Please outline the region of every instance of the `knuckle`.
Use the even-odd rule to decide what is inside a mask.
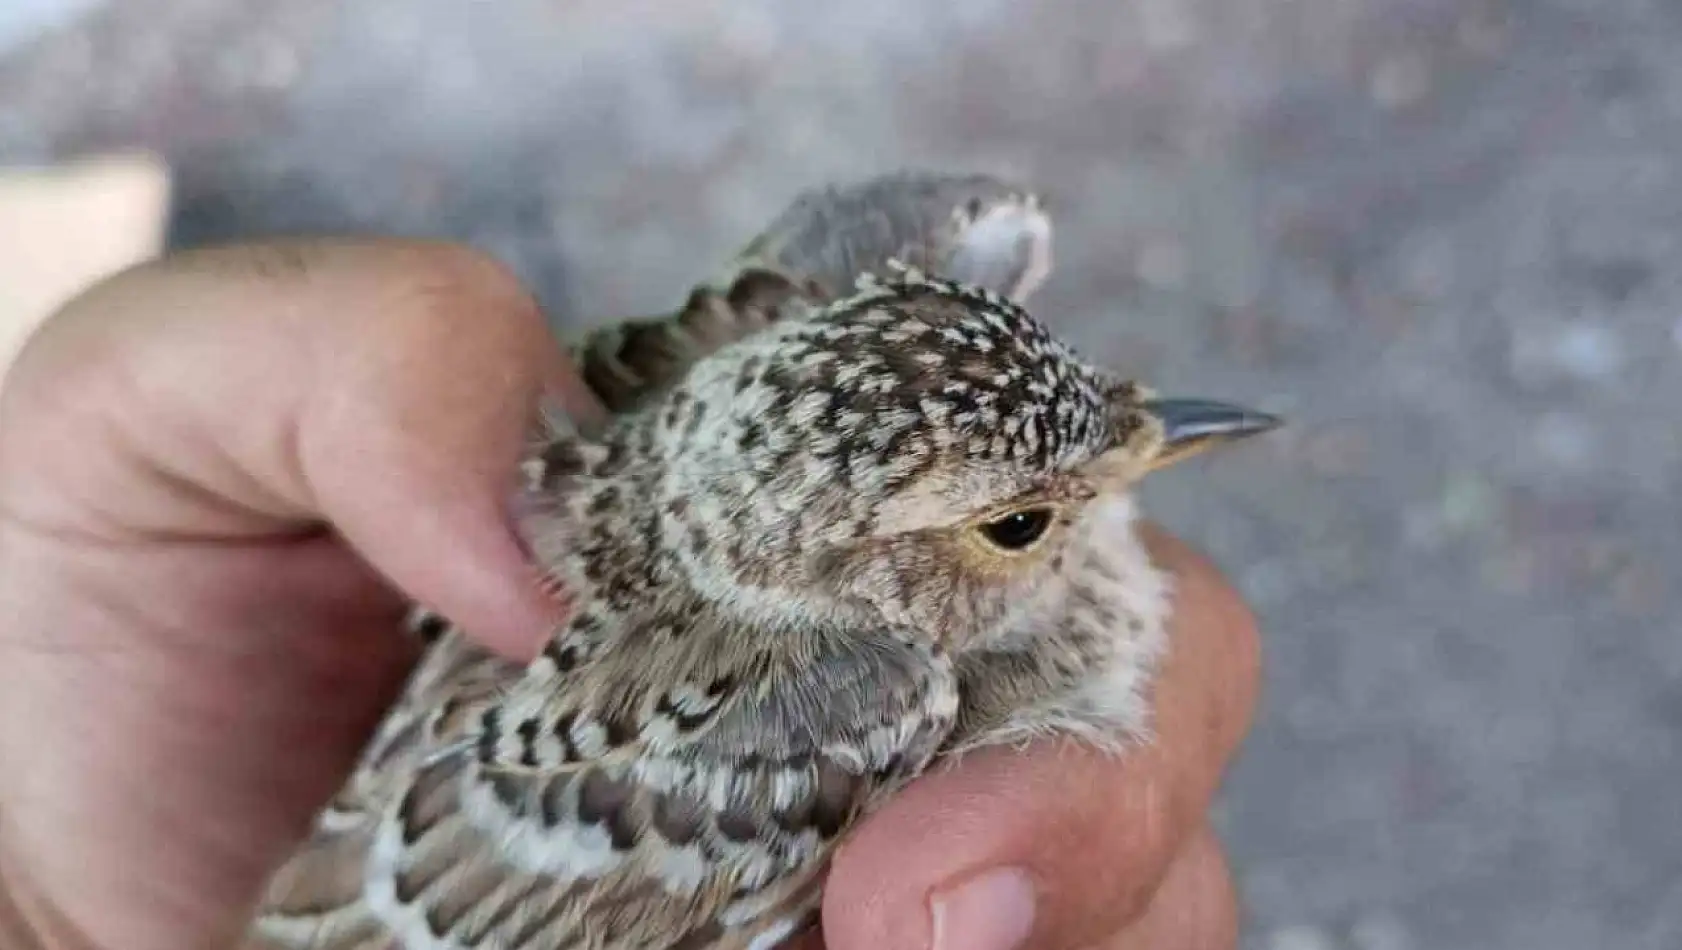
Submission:
[[[542,310],[513,271],[490,255],[461,245],[415,242],[394,246],[383,271],[393,303],[391,317],[406,324],[405,332],[446,335],[455,347],[483,348],[520,355],[536,354],[555,344]]]
[[[49,314],[22,339],[13,354],[0,353],[0,390],[7,415],[22,413],[34,418],[46,413],[56,415],[72,408],[91,387],[112,378],[111,367],[126,355],[112,343],[108,334],[89,331],[108,316],[103,312],[102,301],[114,294],[121,294],[131,282],[136,271],[126,271],[97,282]]]
[[[535,303],[512,270],[491,255],[463,245],[440,243],[415,242],[394,248],[395,262],[417,293],[434,304],[433,312],[454,320],[469,316],[524,320],[539,317]]]

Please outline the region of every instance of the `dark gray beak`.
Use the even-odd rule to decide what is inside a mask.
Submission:
[[[1145,402],[1144,408],[1162,422],[1166,437],[1161,451],[1151,465],[1151,469],[1160,469],[1201,453],[1218,445],[1266,432],[1283,425],[1283,420],[1268,413],[1210,400],[1196,399],[1158,399]]]

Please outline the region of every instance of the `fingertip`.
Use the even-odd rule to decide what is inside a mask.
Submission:
[[[544,575],[515,531],[507,508],[496,500],[505,493],[466,472],[430,475],[418,466],[396,473],[382,498],[360,505],[357,511],[333,519],[339,530],[397,589],[451,620],[465,636],[494,652],[520,662],[533,658],[569,613],[567,594]],[[391,499],[402,499],[407,505],[391,504]],[[341,510],[355,500],[334,505]]]
[[[434,607],[459,626],[465,636],[497,654],[522,662],[534,659],[570,613],[571,601],[566,591],[557,588],[530,559],[526,548],[511,531],[503,530],[500,537],[487,537],[485,550],[450,576],[440,576],[432,585],[441,599]]]

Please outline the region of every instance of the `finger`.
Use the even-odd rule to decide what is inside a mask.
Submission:
[[[1232,950],[1237,946],[1239,913],[1237,895],[1225,857],[1214,833],[1206,827],[1191,839],[1175,860],[1143,915],[1125,930],[1093,946],[1090,950]]]
[[[1220,843],[1207,827],[1191,838],[1173,862],[1167,874],[1142,916],[1123,931],[1091,945],[1085,950],[1233,950],[1237,945],[1239,912],[1236,891]],[[814,931],[795,941],[791,950],[824,950],[822,935]]]
[[[327,521],[398,587],[450,615],[492,648],[517,655],[533,651],[561,610],[538,586],[505,512],[518,458],[541,394],[552,394],[573,411],[591,411],[537,307],[509,274],[489,259],[446,245],[398,242],[303,242],[197,251],[129,272],[96,288],[51,320],[20,357],[0,411],[8,436],[8,460],[0,460],[8,498],[27,518],[59,530],[181,538],[299,531]]]
[[[1257,634],[1251,613],[1207,561],[1158,529],[1146,533],[1154,559],[1176,577],[1169,650],[1152,695],[1156,740],[1115,759],[1071,741],[1038,744],[1025,752],[993,748],[966,758],[957,768],[924,777],[867,822],[839,852],[826,893],[823,918],[827,942],[833,950],[1003,950],[1010,947],[1074,948],[1116,932],[1142,913],[1187,837],[1198,828],[1227,761],[1248,726],[1258,678]]]

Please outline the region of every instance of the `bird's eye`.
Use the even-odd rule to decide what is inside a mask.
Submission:
[[[1028,549],[1041,539],[1052,524],[1054,512],[1049,508],[1030,508],[1012,512],[1000,518],[985,523],[980,526],[980,531],[990,544],[1005,551],[1018,552]]]

